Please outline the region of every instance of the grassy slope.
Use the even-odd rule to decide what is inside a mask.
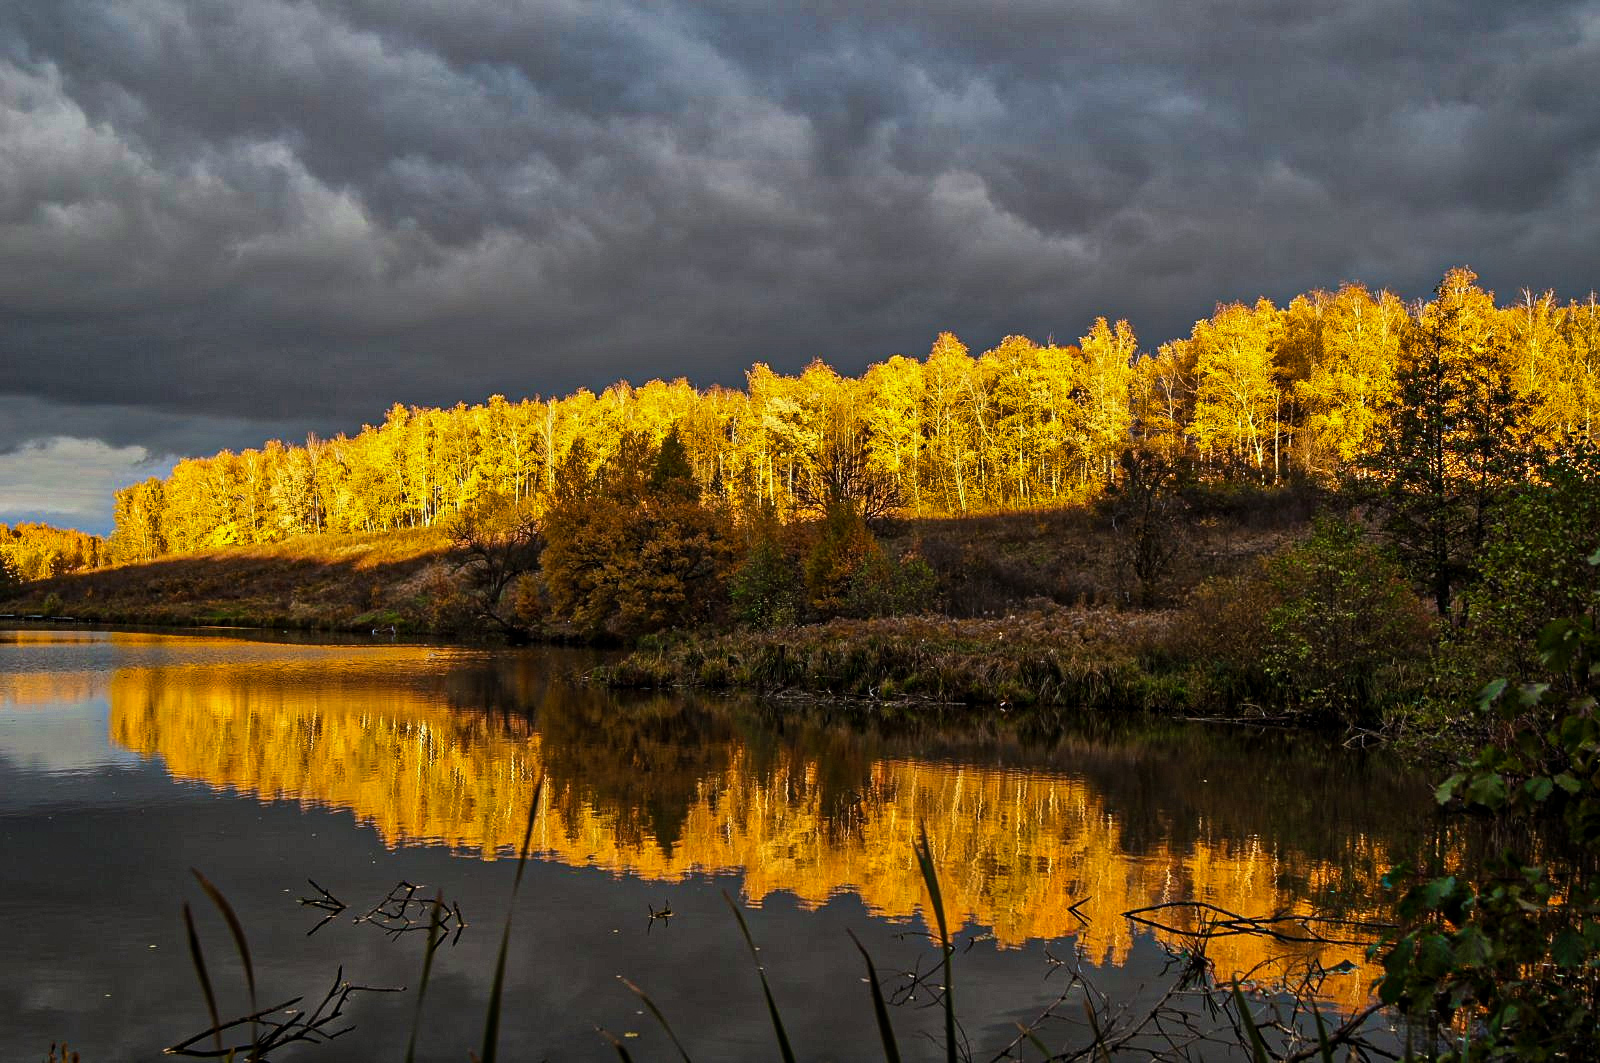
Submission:
[[[28,613],[47,612],[90,620],[182,625],[219,623],[286,628],[358,629],[394,623],[415,629],[428,627],[429,606],[453,569],[448,542],[437,530],[421,530],[378,534],[309,536],[270,546],[224,548],[66,576],[24,585],[0,596],[0,612]]]
[[[397,624],[402,630],[437,630],[441,618],[438,607],[455,585],[458,565],[447,538],[435,528],[388,533],[308,536],[269,546],[224,548],[56,578],[0,592],[0,613],[49,613],[99,621],[182,625],[219,623],[282,628],[352,630]],[[1117,533],[1108,517],[1095,509],[1077,508],[946,519],[896,521],[879,533],[885,549],[896,555],[914,551],[927,558],[939,576],[940,611],[954,619],[1038,615],[1044,632],[1061,626],[1068,611],[1124,609],[1137,589],[1119,574]],[[1179,529],[1184,548],[1157,593],[1157,604],[1171,606],[1208,575],[1232,572],[1302,533],[1317,499],[1288,490],[1230,492],[1213,489],[1190,497]],[[962,644],[1000,645],[990,634],[950,624],[947,631]],[[817,627],[814,639],[829,639],[858,629]],[[1057,632],[1070,643],[1078,636]]]
[[[896,522],[879,534],[883,547],[892,554],[914,551],[927,559],[938,575],[942,611],[956,617],[985,617],[1064,606],[1128,606],[1140,591],[1117,560],[1122,543],[1112,519],[1096,508],[1074,507],[1016,513]],[[1153,589],[1152,606],[1176,604],[1207,577],[1232,573],[1304,534],[1324,497],[1310,491],[1211,489],[1190,493],[1174,531],[1180,544],[1170,572]]]

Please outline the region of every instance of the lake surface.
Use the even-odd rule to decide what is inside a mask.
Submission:
[[[977,1057],[988,1058],[1058,995],[1073,960],[1111,997],[1133,999],[1165,984],[1164,965],[1188,944],[1194,909],[1163,910],[1161,931],[1123,917],[1148,906],[1201,900],[1247,917],[1296,912],[1354,921],[1382,916],[1387,869],[1450,844],[1429,814],[1428,790],[1386,760],[1302,736],[1212,726],[1113,722],[1095,726],[953,725],[928,708],[895,708],[866,728],[841,709],[674,697],[620,697],[569,681],[593,661],[573,651],[490,651],[376,641],[326,645],[231,636],[0,630],[0,1060],[42,1060],[51,1041],[68,1040],[86,1062],[147,1058],[211,1024],[186,943],[182,907],[189,903],[225,1020],[251,1011],[242,972],[224,922],[189,871],[197,867],[228,897],[247,933],[261,1005],[322,996],[339,970],[354,983],[411,991],[352,995],[343,1014],[354,1029],[330,1046],[291,1046],[281,1059],[399,1061],[412,1026],[428,918],[422,900],[441,892],[468,925],[434,954],[417,1058],[459,1061],[476,1049],[536,780],[546,781],[511,937],[501,1041],[503,1059],[617,1059],[597,1026],[623,1040],[636,1060],[677,1057],[621,975],[648,992],[697,1061],[777,1058],[759,982],[724,893],[743,909],[800,1059],[882,1058],[855,934],[873,955],[888,992],[934,966],[913,842],[925,824],[957,943],[956,1002]],[[1333,970],[1321,992],[1333,1008],[1360,1007],[1375,974],[1359,945],[1296,944],[1232,934],[1208,946],[1218,977],[1253,971],[1262,984],[1308,962]],[[890,1010],[907,1058],[939,1058],[939,1016],[926,991]],[[418,932],[386,933],[381,918],[356,921],[404,882],[421,886],[403,912]],[[349,906],[320,927],[309,879]],[[1083,1013],[1073,1000],[1046,1040],[1065,1042]]]

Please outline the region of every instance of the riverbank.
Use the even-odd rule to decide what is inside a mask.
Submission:
[[[843,696],[879,702],[940,702],[1010,710],[1039,707],[1150,712],[1373,730],[1383,725],[1388,712],[1430,667],[1431,625],[1414,596],[1347,523],[1319,533],[1308,521],[1314,499],[1289,492],[1237,495],[1210,492],[1188,502],[1185,522],[1166,529],[1178,547],[1158,580],[1129,582],[1124,532],[1108,514],[1088,507],[946,520],[902,520],[883,525],[878,538],[884,556],[921,558],[933,580],[933,592],[914,614],[762,625],[742,622],[731,608],[710,624],[642,636],[621,662],[597,672],[592,680],[615,687]],[[438,529],[378,534],[304,537],[269,546],[223,549],[74,574],[24,585],[0,600],[0,613],[65,617],[91,622],[179,627],[222,625],[296,631],[395,632],[484,642],[502,634],[474,601],[471,553]],[[572,642],[583,634],[546,610],[536,609],[524,634],[534,641]],[[1327,572],[1341,572],[1333,598],[1326,597]],[[541,596],[537,568],[523,578]]]
[[[1173,605],[1141,609],[1110,602],[1065,606],[1035,599],[1002,614],[980,617],[921,615],[664,635],[645,640],[621,662],[596,672],[594,680],[618,687],[797,692],[883,701],[932,701],[1011,709],[1053,707],[1263,721],[1371,733],[1429,717],[1427,706],[1464,704],[1487,677],[1475,673],[1488,657],[1452,651],[1432,616],[1379,548],[1353,523],[1329,518],[1270,552],[1250,557],[1197,584]]]
[[[1225,631],[1200,629],[1203,620],[1190,608],[1123,612],[1107,608],[1052,608],[984,620],[932,616],[836,621],[813,625],[719,633],[680,633],[648,639],[619,661],[593,670],[589,681],[618,689],[703,691],[850,698],[888,706],[951,704],[1007,713],[1039,709],[1132,713],[1370,731],[1383,725],[1389,698],[1334,705],[1301,699],[1251,655],[1220,651]],[[1393,685],[1387,691],[1397,697],[1409,690]]]

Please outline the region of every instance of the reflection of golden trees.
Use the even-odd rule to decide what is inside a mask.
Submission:
[[[441,691],[405,681],[427,662],[427,651],[410,648],[364,650],[358,659],[334,650],[325,663],[307,659],[304,647],[283,647],[282,660],[267,658],[237,667],[196,665],[118,671],[111,681],[111,738],[143,756],[162,756],[173,775],[263,796],[347,808],[374,825],[391,845],[414,839],[492,853],[497,845],[511,845],[526,817],[525,791],[538,771],[536,735],[486,716],[453,712]],[[304,670],[327,663],[330,673],[309,683]]]
[[[1171,901],[1201,899],[1248,916],[1310,909],[1306,896],[1343,896],[1347,918],[1373,915],[1378,877],[1390,862],[1384,843],[1363,835],[1347,840],[1348,858],[1337,864],[1246,838],[1214,837],[1204,823],[1183,842],[1158,839],[1132,850],[1108,798],[1079,776],[892,758],[867,760],[845,802],[827,756],[788,747],[757,749],[725,722],[699,723],[674,759],[665,712],[607,731],[601,711],[576,711],[592,695],[552,686],[545,691],[537,728],[527,715],[468,713],[450,708],[448,685],[419,649],[365,650],[360,658],[328,656],[322,677],[309,682],[305,648],[285,648],[242,666],[200,665],[119,671],[111,680],[112,737],[142,755],[162,757],[173,775],[272,798],[349,808],[391,843],[438,843],[491,857],[517,845],[534,779],[548,771],[551,794],[536,831],[540,849],[565,863],[675,882],[692,873],[740,872],[752,901],[786,890],[809,907],[847,891],[888,917],[907,918],[920,911],[924,893],[911,846],[918,823],[926,821],[952,920],[990,927],[1001,945],[1072,936],[1091,961],[1121,961],[1133,943],[1124,910]],[[1288,949],[1248,937],[1227,937],[1209,947],[1221,975],[1242,972]],[[1299,949],[1301,959],[1362,962],[1359,948]],[[1371,971],[1336,980],[1346,1002],[1362,1000]],[[653,811],[642,774],[660,771],[667,795]],[[608,704],[614,720],[628,714]]]

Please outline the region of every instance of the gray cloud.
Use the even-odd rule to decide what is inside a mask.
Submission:
[[[754,359],[792,370],[818,354],[848,372],[895,352],[922,353],[937,330],[953,328],[979,350],[1009,332],[1076,337],[1097,314],[1130,317],[1149,346],[1183,332],[1219,299],[1276,297],[1353,278],[1420,296],[1453,264],[1472,263],[1490,287],[1589,291],[1600,230],[1600,4],[1366,0],[1323,9],[1252,0],[845,4],[776,11],[728,1],[644,5],[484,0],[64,0],[46,5],[0,0],[0,384],[16,418],[0,435],[21,439],[49,414],[112,444],[203,452],[277,435],[354,430],[393,401],[439,405],[685,373],[698,383],[736,383]]]

